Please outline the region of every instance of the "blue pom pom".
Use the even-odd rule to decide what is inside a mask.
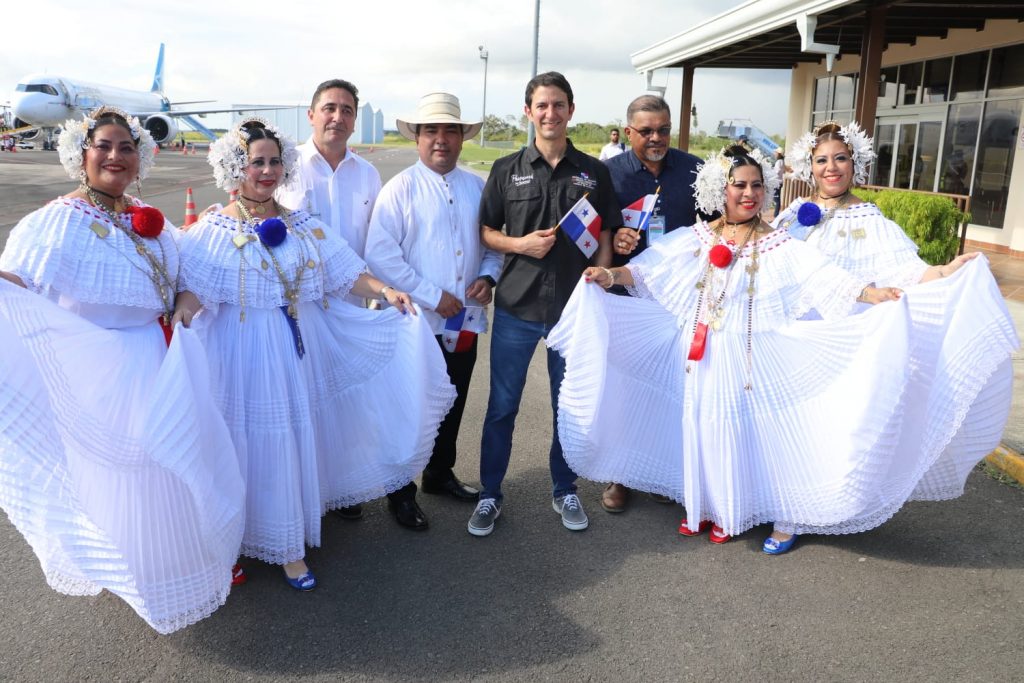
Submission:
[[[822,215],[821,209],[813,202],[806,202],[802,204],[797,213],[797,218],[800,224],[806,226],[813,226],[818,224],[821,219]]]
[[[280,218],[271,218],[263,221],[255,228],[256,233],[261,241],[265,246],[273,248],[281,244],[287,236],[287,226]]]

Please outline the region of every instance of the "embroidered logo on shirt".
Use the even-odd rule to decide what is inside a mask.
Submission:
[[[511,179],[513,183],[516,187],[527,185],[533,181],[534,175],[532,174],[525,176],[515,174],[511,174]]]
[[[588,173],[582,172],[577,176],[572,176],[572,181],[574,185],[591,190],[595,189],[597,185],[596,179],[590,177]]]

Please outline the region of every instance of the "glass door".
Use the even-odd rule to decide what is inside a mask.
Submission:
[[[876,150],[877,158],[872,176],[874,184],[897,188],[930,191],[938,191],[940,160],[946,111],[944,107],[917,114],[878,118],[876,125]]]

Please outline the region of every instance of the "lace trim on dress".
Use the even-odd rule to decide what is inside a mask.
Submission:
[[[263,308],[279,307],[290,303],[266,247],[261,244],[249,225],[239,231],[239,220],[211,212],[182,236],[182,269],[180,290],[187,290],[197,295],[204,304],[227,303]],[[334,293],[347,294],[367,267],[344,240],[334,236],[318,221],[303,211],[292,211],[289,215],[292,227],[286,240],[274,249],[274,256],[284,272],[292,279],[301,272],[297,301],[321,301],[325,295]],[[240,287],[240,274],[244,258],[244,299]],[[239,247],[234,240],[239,234],[249,239]]]
[[[151,267],[126,234],[112,224],[108,216],[83,200],[59,198],[27,216],[14,227],[0,260],[0,270],[12,272],[22,279],[30,290],[48,297],[59,294],[83,303],[130,306],[162,312],[165,306],[150,277]],[[167,222],[160,235],[147,241],[156,256],[165,258],[168,273],[173,281],[179,271],[179,256],[175,229]],[[134,206],[146,206],[140,200],[129,197]],[[123,213],[119,218],[129,225],[129,217]]]

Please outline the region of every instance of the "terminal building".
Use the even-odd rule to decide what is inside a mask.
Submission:
[[[751,0],[721,15],[633,54],[633,67],[643,75],[665,67],[683,68],[682,112],[691,112],[693,72],[697,68],[791,69],[786,140],[791,142],[823,120],[857,121],[874,137],[877,156],[869,183],[876,186],[955,195],[973,216],[966,232],[967,246],[982,246],[1024,258],[1024,38],[1024,2],[1005,0],[999,3],[944,0]],[[680,116],[680,147],[688,146],[689,115]],[[786,182],[789,197],[801,193],[790,180]]]

